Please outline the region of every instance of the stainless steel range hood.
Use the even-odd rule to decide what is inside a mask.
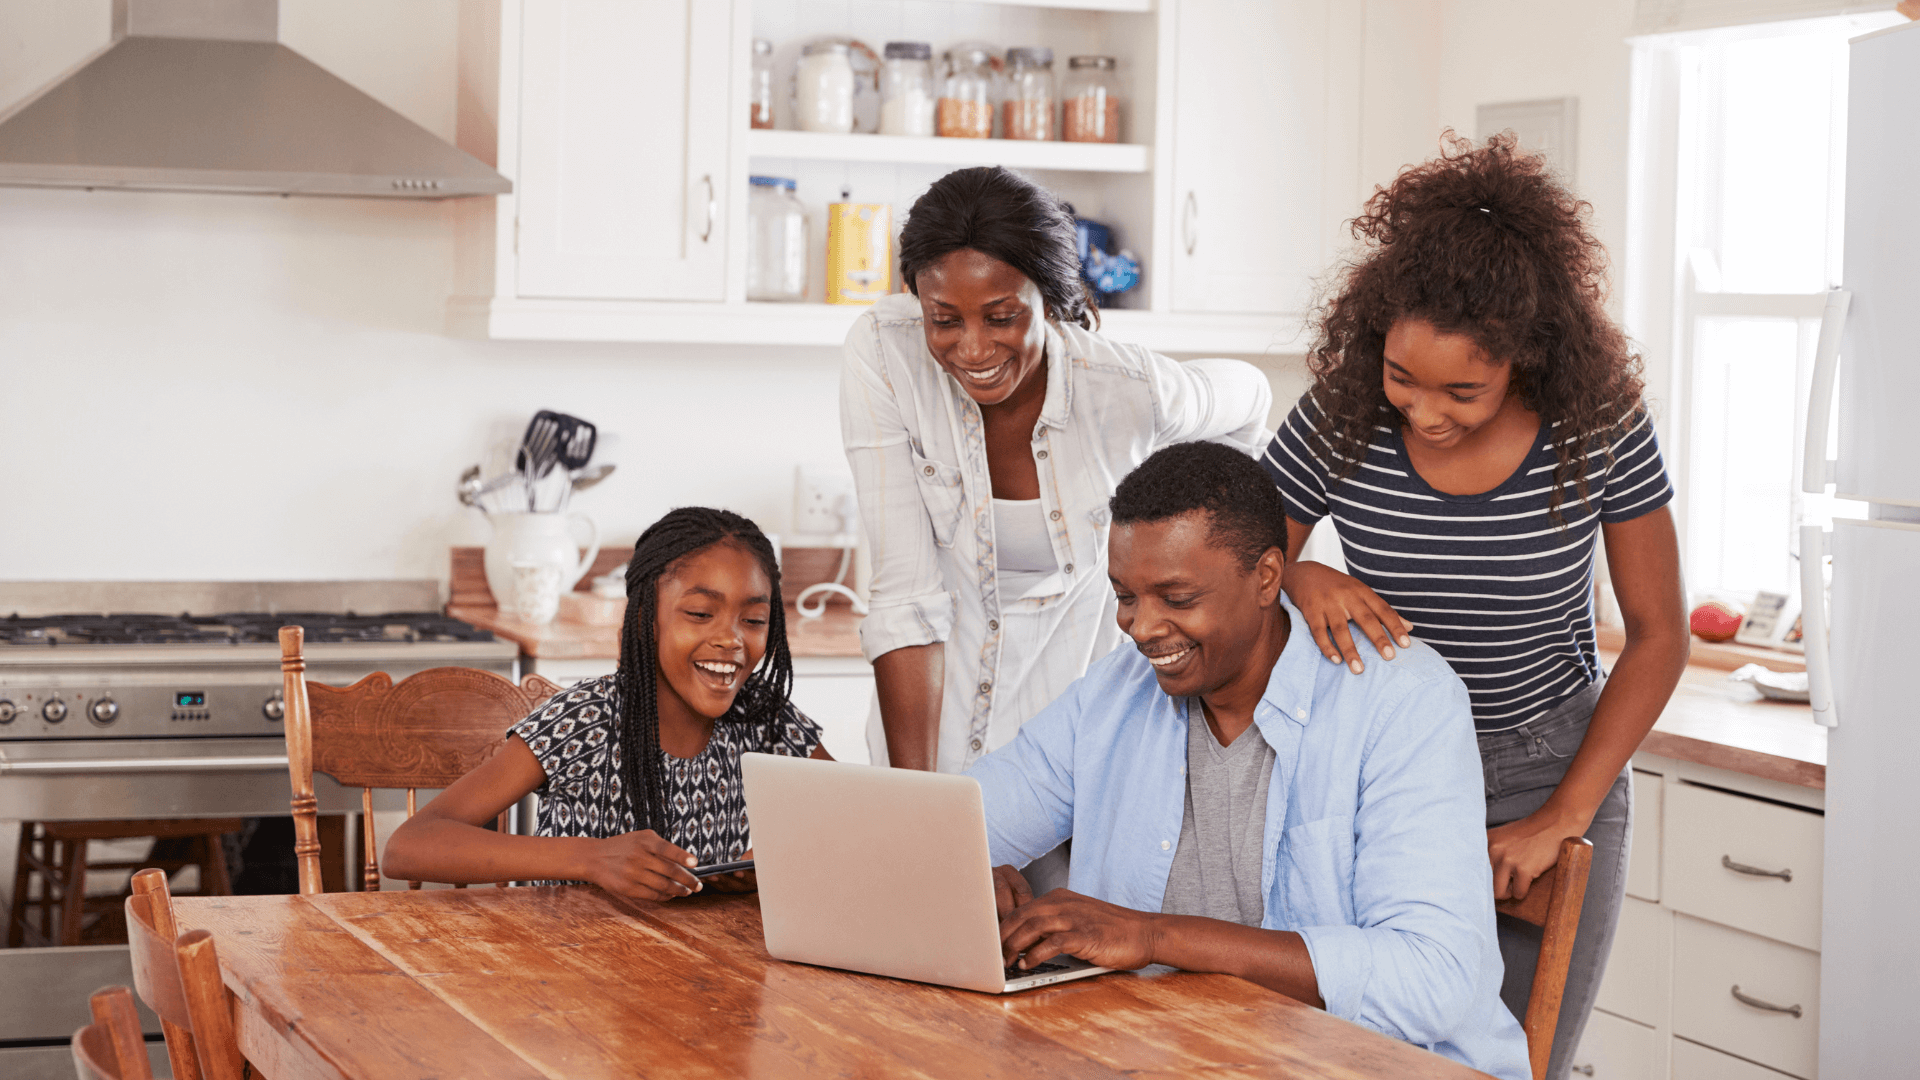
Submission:
[[[278,0],[114,0],[113,43],[73,72],[0,115],[0,185],[218,192],[437,198],[510,192],[511,183],[487,165],[437,137],[278,42]]]

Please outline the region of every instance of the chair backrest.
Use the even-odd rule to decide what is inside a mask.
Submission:
[[[405,788],[409,817],[415,810],[417,788],[445,788],[502,748],[508,728],[562,689],[539,675],[529,675],[518,685],[490,672],[450,666],[425,670],[395,683],[386,673],[375,673],[344,689],[304,681],[303,628],[281,627],[285,737],[288,751],[300,892],[304,895],[322,892],[313,773],[325,773],[344,785],[362,787],[364,889],[379,889],[378,845],[374,827],[372,794],[373,788]],[[497,827],[505,829],[506,815],[502,814]]]
[[[72,1053],[79,1080],[153,1080],[140,1022],[131,992],[125,986],[111,986],[95,991],[90,998],[90,1010],[93,1022],[77,1030],[72,1041]]]
[[[134,981],[140,998],[160,1017],[175,1080],[243,1080],[245,1065],[233,1027],[231,1002],[223,982],[211,933],[201,929],[178,935],[164,872],[149,868],[134,875],[132,894],[124,902]]]
[[[1542,1080],[1547,1073],[1592,857],[1592,844],[1581,836],[1563,839],[1556,864],[1533,882],[1525,899],[1496,901],[1496,911],[1542,928],[1542,939],[1522,1028],[1527,1036],[1532,1074],[1536,1080]]]

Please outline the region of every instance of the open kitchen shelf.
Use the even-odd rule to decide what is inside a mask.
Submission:
[[[1125,13],[1149,13],[1155,10],[1157,0],[975,0],[975,2],[989,5],[1069,9]]]
[[[1002,165],[1012,168],[1118,173],[1146,173],[1151,167],[1151,149],[1145,145],[899,136],[868,134],[836,134],[783,130],[759,129],[748,132],[748,156],[808,160],[957,166]]]

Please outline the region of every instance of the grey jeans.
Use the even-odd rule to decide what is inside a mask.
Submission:
[[[1630,766],[1615,780],[1584,835],[1595,848],[1556,1030],[1551,1062],[1546,1075],[1550,1080],[1564,1080],[1594,1003],[1612,943],[1623,898],[1632,811]],[[1514,729],[1478,736],[1485,781],[1488,828],[1515,821],[1539,809],[1558,785],[1583,740],[1604,679],[1552,709],[1547,715]],[[1501,997],[1516,1017],[1523,1019],[1540,946],[1539,928],[1501,915],[1496,928],[1505,968]]]

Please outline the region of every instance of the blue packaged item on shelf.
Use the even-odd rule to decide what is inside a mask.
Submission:
[[[1136,287],[1140,279],[1140,263],[1131,251],[1123,250],[1115,251],[1111,229],[1106,225],[1085,219],[1076,218],[1077,244],[1082,276],[1094,291],[1096,303],[1103,308],[1117,306],[1112,302],[1117,296]]]

